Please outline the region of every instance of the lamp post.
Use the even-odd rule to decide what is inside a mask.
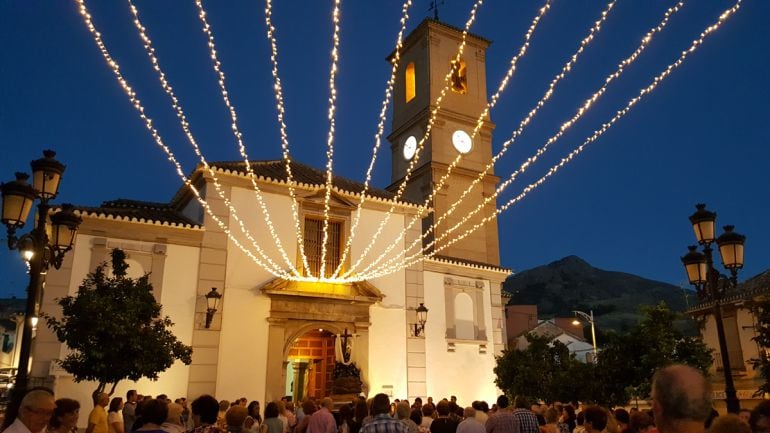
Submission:
[[[592,310],[590,310],[589,314],[581,311],[574,310],[573,312],[576,316],[581,318],[589,323],[591,327],[592,341],[594,357],[594,364],[598,358],[598,353],[596,340],[595,327],[594,315]],[[581,324],[581,323],[577,318],[571,323],[576,326]]]
[[[421,302],[415,310],[417,318],[417,323],[413,323],[413,336],[418,337],[423,335],[425,329],[425,325],[427,321],[428,308]]]
[[[29,175],[22,173],[16,173],[16,180],[6,183],[0,184],[0,191],[2,195],[2,222],[7,228],[9,249],[18,249],[28,262],[30,279],[27,291],[27,297],[20,349],[18,359],[19,365],[14,388],[14,400],[21,397],[27,389],[33,330],[33,318],[37,318],[42,297],[44,275],[52,265],[56,270],[61,267],[65,253],[71,250],[81,218],[75,214],[72,205],[62,205],[61,209],[49,215],[53,207],[48,202],[56,197],[59,185],[65,166],[54,158],[55,151],[45,150],[43,158],[31,161],[32,177],[32,184],[28,184]],[[35,226],[27,233],[17,237],[16,231],[24,226],[36,199],[38,202]]]
[[[737,286],[737,271],[743,267],[744,259],[744,247],[745,237],[733,231],[734,227],[730,225],[724,227],[725,233],[715,238],[715,231],[716,213],[705,209],[705,204],[697,204],[695,213],[689,217],[691,222],[698,242],[703,248],[703,253],[697,251],[697,246],[689,246],[687,254],[681,258],[686,270],[689,282],[696,287],[697,293],[701,301],[713,303],[713,314],[715,320],[725,382],[726,407],[729,413],[738,413],[740,406],[733,380],[723,322],[721,302],[727,289]],[[713,266],[713,250],[711,246],[713,242],[717,243],[722,261],[724,267],[730,271],[730,277],[723,275]]]
[[[206,294],[205,296],[207,303],[207,307],[205,321],[205,328],[208,329],[210,328],[215,312],[216,313],[219,300],[221,299],[222,295],[218,292],[216,287],[212,287],[211,291]]]

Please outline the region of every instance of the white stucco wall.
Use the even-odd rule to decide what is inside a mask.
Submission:
[[[195,247],[174,245],[166,245],[167,249],[164,267],[160,301],[163,307],[162,314],[170,317],[174,325],[171,329],[178,339],[185,344],[191,344],[192,337],[199,255],[199,249]],[[115,396],[124,396],[129,389],[136,389],[140,394],[153,396],[164,393],[173,398],[186,396],[189,368],[180,362],[176,362],[171,368],[160,374],[159,379],[155,381],[144,379],[137,382],[129,381],[120,382],[115,391]],[[86,427],[88,410],[92,407],[91,394],[98,384],[91,382],[75,383],[70,375],[58,368],[54,388],[55,396],[74,398],[80,402],[84,416],[80,416],[79,427]],[[72,271],[69,284],[69,294],[73,296],[90,269],[93,236],[79,234],[76,249],[68,254],[73,254]],[[138,245],[149,246],[154,244],[111,238],[107,238],[110,244],[123,242]],[[64,357],[69,349],[61,344],[60,357]]]
[[[479,354],[479,344],[456,343],[454,352],[449,352],[446,336],[447,323],[446,314],[446,303],[454,300],[445,300],[444,274],[433,272],[425,272],[425,306],[429,309],[428,320],[426,327],[426,381],[428,395],[434,397],[434,401],[453,395],[457,396],[459,402],[466,404],[476,400],[484,400],[491,402],[496,400],[498,391],[494,383],[493,369],[495,365],[492,340],[494,324],[492,321],[489,282],[484,280],[484,312],[487,340],[486,354]]]

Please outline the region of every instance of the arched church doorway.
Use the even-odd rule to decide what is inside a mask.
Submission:
[[[301,401],[306,397],[321,399],[330,395],[332,390],[334,368],[335,364],[335,336],[331,331],[321,328],[308,331],[294,340],[287,357],[287,371],[285,389],[285,395],[291,395],[294,401]]]

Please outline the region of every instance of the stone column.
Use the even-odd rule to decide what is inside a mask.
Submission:
[[[406,279],[406,320],[407,354],[407,389],[408,399],[413,401],[415,397],[427,397],[425,336],[416,337],[412,336],[413,325],[416,321],[415,310],[424,300],[424,273],[422,261],[405,269]],[[407,234],[404,242],[409,245],[423,233],[416,224]],[[405,224],[408,224],[409,220],[405,218]]]

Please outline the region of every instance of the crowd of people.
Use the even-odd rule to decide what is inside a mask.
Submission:
[[[770,400],[762,402],[753,409],[720,416],[712,407],[711,392],[708,381],[699,371],[685,365],[674,365],[659,370],[653,378],[652,395],[652,409],[648,411],[617,409],[612,411],[596,405],[548,404],[530,404],[525,397],[517,396],[512,401],[504,394],[491,405],[484,401],[475,401],[467,407],[460,406],[454,396],[434,403],[430,396],[425,403],[418,397],[411,403],[406,400],[391,400],[386,394],[378,394],[368,400],[363,397],[337,406],[331,398],[306,399],[297,407],[287,399],[271,402],[261,412],[259,402],[242,398],[218,401],[211,395],[200,396],[190,403],[184,397],[171,401],[166,395],[142,396],[133,390],[128,392],[125,399],[102,393],[94,394],[94,407],[89,412],[85,433],[423,433],[736,433],[770,433]],[[8,413],[1,433],[77,433],[80,408],[79,402],[66,398],[55,399],[50,389],[38,388],[26,392],[16,413]]]

